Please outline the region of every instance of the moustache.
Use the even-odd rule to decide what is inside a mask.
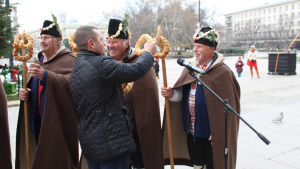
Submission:
[[[200,52],[196,52],[193,54],[197,55],[201,55],[201,53]]]

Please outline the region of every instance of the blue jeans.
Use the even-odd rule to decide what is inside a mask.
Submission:
[[[238,77],[241,77],[242,72],[236,72],[238,73]]]
[[[87,162],[89,169],[128,169],[129,167],[129,159],[128,154],[125,154],[125,155],[117,157],[108,161],[102,162],[96,162],[87,159]]]

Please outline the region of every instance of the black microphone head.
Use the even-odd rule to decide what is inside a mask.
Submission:
[[[182,66],[183,66],[183,62],[186,60],[182,59],[179,58],[177,61],[178,64]]]

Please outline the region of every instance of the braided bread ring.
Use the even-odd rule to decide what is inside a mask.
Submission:
[[[158,57],[160,58],[164,58],[168,55],[170,48],[168,41],[163,37],[161,36],[159,36],[163,49],[163,50],[162,54],[161,52],[157,53],[154,54],[153,57],[158,58]]]
[[[135,46],[135,50],[134,51],[136,55],[140,56],[144,53],[145,49],[140,50],[142,49],[140,49],[142,45],[143,43],[144,45],[145,39],[148,43],[149,44],[153,42],[153,40],[150,35],[146,34],[144,34],[142,35],[141,36],[137,42]]]
[[[14,56],[16,60],[21,61],[26,61],[30,60],[33,54],[33,43],[34,43],[33,39],[29,34],[25,33],[23,33],[25,39],[25,43],[22,39],[21,41],[22,34],[20,34],[16,35],[14,39],[13,52],[13,56]],[[20,56],[19,53],[19,48],[22,48],[22,50],[26,50],[27,48],[27,54],[24,56]]]
[[[72,49],[73,53],[77,56],[79,51],[75,42],[75,35],[76,31],[72,33],[69,38],[69,44]]]
[[[132,83],[129,83],[125,84],[127,83],[122,84],[123,93],[124,95],[128,93],[130,93],[128,92],[132,89],[134,82],[130,82]]]

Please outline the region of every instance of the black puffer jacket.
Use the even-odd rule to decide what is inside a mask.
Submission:
[[[77,114],[78,130],[78,135],[82,150],[83,155],[88,159],[97,162],[103,162],[131,152],[135,150],[135,145],[130,132],[130,123],[127,115],[128,111],[124,105],[124,98],[121,84],[138,80],[148,73],[153,64],[153,57],[149,52],[145,52],[135,63],[129,64],[116,62],[111,56],[99,56],[98,54],[88,51],[80,51],[76,59],[76,61],[70,77],[70,88]]]

